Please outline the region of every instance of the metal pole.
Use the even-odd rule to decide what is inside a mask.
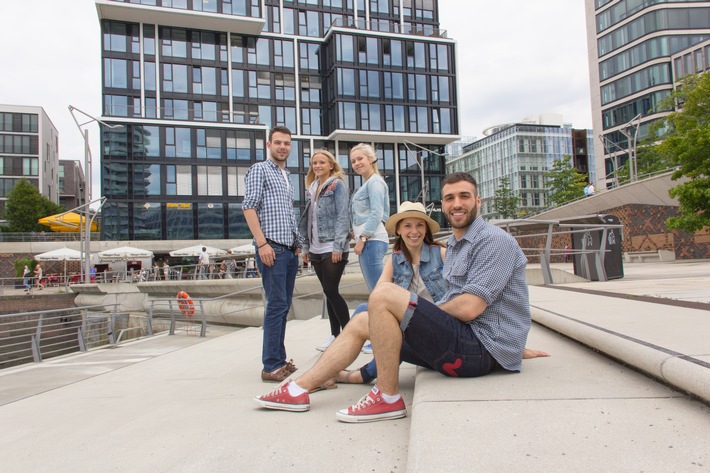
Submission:
[[[89,208],[89,204],[91,200],[91,176],[90,161],[89,138],[89,129],[84,129],[85,151],[85,183],[84,194],[86,206],[84,210],[85,222],[85,247],[84,282],[86,284],[91,284],[90,275],[90,231],[91,221],[89,218],[90,209]]]

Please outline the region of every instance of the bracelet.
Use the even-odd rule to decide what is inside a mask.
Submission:
[[[257,247],[257,249],[263,248],[262,247],[267,245],[268,243],[268,241],[263,244]]]

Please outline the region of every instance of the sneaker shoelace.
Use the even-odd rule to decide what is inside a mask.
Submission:
[[[376,401],[375,397],[371,397],[369,392],[359,400],[356,404],[351,407],[352,411],[355,412],[366,408],[374,404]]]

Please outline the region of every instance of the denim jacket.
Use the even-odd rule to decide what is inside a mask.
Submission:
[[[370,238],[374,233],[380,221],[384,223],[388,219],[390,211],[389,194],[389,189],[383,178],[377,174],[372,174],[370,178],[364,182],[362,186],[353,194],[350,207],[351,219],[352,225],[358,225],[365,224],[362,234]]]
[[[349,242],[350,227],[347,213],[349,194],[347,187],[340,178],[331,178],[322,186],[318,199],[317,217],[318,233],[317,237],[320,242],[333,241],[334,252],[347,253],[350,247]],[[311,226],[309,220],[310,208],[312,201],[310,194],[306,193],[309,197],[304,211],[300,217],[299,224],[299,232],[303,239],[302,252],[307,253],[310,246],[310,240],[316,236],[311,235]]]
[[[419,275],[432,297],[434,302],[438,302],[443,297],[447,290],[447,285],[442,275],[443,263],[441,255],[441,247],[435,245],[431,246],[424,244],[421,249]],[[392,254],[393,276],[393,282],[407,290],[413,277],[413,270],[412,266],[406,259],[404,255],[400,250]]]

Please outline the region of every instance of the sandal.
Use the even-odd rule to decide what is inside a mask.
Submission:
[[[361,373],[359,370],[343,370],[338,373],[338,375],[335,379],[335,383],[346,384],[365,384],[361,381],[357,381],[353,380],[353,375]]]
[[[326,390],[334,389],[338,387],[336,383],[336,379],[331,379],[317,387],[309,391],[309,395],[310,394],[321,391]]]

